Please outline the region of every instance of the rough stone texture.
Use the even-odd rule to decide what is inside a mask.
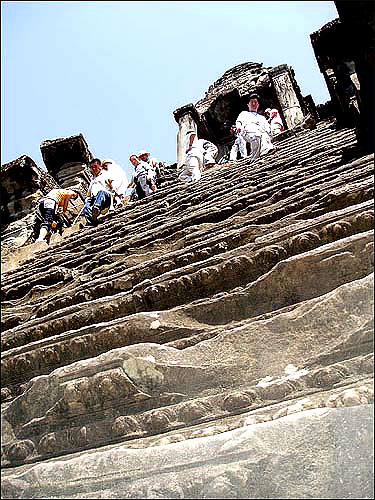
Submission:
[[[336,118],[338,127],[347,126],[354,126],[358,120],[359,102],[359,85],[354,60],[354,49],[352,36],[348,36],[348,31],[338,18],[326,24],[319,30],[310,35],[312,45],[317,61],[320,70],[323,76],[327,86]]]
[[[371,405],[363,405],[349,408],[308,410],[269,421],[256,424],[243,421],[238,429],[210,436],[210,428],[206,428],[206,436],[197,434],[196,438],[174,443],[168,440],[169,435],[158,441],[149,441],[148,447],[119,445],[109,447],[79,456],[71,456],[58,460],[49,460],[32,468],[28,466],[21,467],[17,475],[4,474],[2,481],[3,498],[49,498],[53,499],[74,498],[265,498],[373,498],[373,475],[371,458],[368,454],[368,443],[373,441]],[[94,472],[100,471],[100,477]]]
[[[25,243],[31,232],[32,216],[36,203],[39,198],[58,186],[57,182],[47,172],[42,170],[27,154],[22,156],[1,166],[1,240],[10,248],[20,246]]]
[[[355,18],[354,29],[365,28],[350,54],[345,43],[337,49],[323,45],[324,36],[347,24],[352,2],[337,10],[344,17],[324,27],[314,39],[319,64],[326,77],[334,101],[316,109],[310,95],[302,98],[291,67],[264,68],[260,63],[245,63],[229,70],[210,87],[202,101],[179,108],[174,114],[179,127],[178,143],[191,126],[225,150],[225,122],[234,120],[251,91],[260,92],[264,107],[279,104],[288,129],[275,139],[276,150],[251,164],[246,159],[211,168],[196,185],[183,185],[177,181],[177,164],[163,167],[160,189],[150,197],[110,213],[96,228],[71,227],[67,236],[53,239],[47,251],[30,244],[23,259],[6,252],[2,264],[2,379],[2,498],[373,498],[373,155],[365,140],[370,126],[368,113],[360,118],[357,132],[341,119],[335,98],[341,100],[331,73],[349,54],[359,66],[360,99],[368,93],[369,31],[374,28],[367,10]],[[82,134],[41,143],[41,151],[48,170],[61,186],[79,185],[84,189],[88,180],[85,167],[92,155]],[[22,240],[28,193],[20,193],[18,205],[6,202],[18,223],[16,239]],[[9,193],[20,189],[9,181],[14,163],[3,166]],[[22,156],[32,179],[22,187],[33,191],[36,169]],[[318,120],[334,111],[336,120]],[[334,52],[333,67],[326,64]]]
[[[154,195],[110,214],[97,228],[74,230],[64,239],[53,240],[47,251],[28,246],[29,259],[2,275],[2,498],[372,498],[373,310],[373,156],[360,153],[354,128],[337,129],[331,120],[311,129],[301,126],[277,144],[276,150],[250,165],[246,159],[210,168],[194,186],[177,183],[174,168]]]
[[[263,87],[268,87],[270,83],[268,72],[272,67],[264,67],[262,63],[246,62],[233,67],[228,70],[210,86],[206,92],[204,97],[195,104],[198,113],[202,114],[209,109],[210,105],[214,102],[216,98],[232,91],[237,91],[240,97],[247,98],[250,91],[258,90]]]
[[[88,165],[93,156],[89,149],[88,145],[82,134],[79,134],[69,137],[43,141],[40,146],[42,157],[47,169],[56,180],[62,188],[72,186],[80,187],[83,195],[84,195],[90,180]]]
[[[346,32],[347,38],[351,42],[356,72],[358,78],[359,94],[359,106],[360,114],[357,127],[359,143],[363,151],[368,152],[374,151],[374,46],[375,31],[374,30],[374,14],[375,12],[373,2],[363,1],[334,1],[342,24]]]

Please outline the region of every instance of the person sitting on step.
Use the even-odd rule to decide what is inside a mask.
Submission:
[[[102,170],[101,159],[95,158],[90,161],[90,170],[93,177],[88,187],[88,191],[83,210],[87,225],[96,226],[98,223],[98,216],[106,214],[111,206],[112,200],[112,193],[108,181],[111,180],[107,171]]]

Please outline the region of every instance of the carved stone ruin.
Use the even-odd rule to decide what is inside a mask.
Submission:
[[[2,498],[149,498],[156,495],[166,498],[289,498],[293,497],[372,498],[373,313],[373,155],[361,155],[353,128],[334,130],[331,122],[319,122],[314,130],[304,129],[280,142],[276,151],[248,166],[248,159],[211,168],[194,187],[170,180],[154,195],[111,215],[97,228],[81,230],[34,253],[19,267],[2,274]]]
[[[353,49],[352,41],[339,18],[328,23],[319,30],[310,35],[311,41],[319,68],[325,80],[331,99],[333,105],[338,127],[350,126],[354,127],[358,119],[359,109],[359,92],[360,88],[358,78],[355,69]]]
[[[329,91],[337,122],[337,126],[356,126],[360,146],[364,152],[374,152],[374,36],[374,7],[372,2],[362,1],[339,1],[334,3],[340,17],[328,23],[310,36],[319,67],[325,79]]]
[[[73,186],[80,188],[83,195],[90,181],[90,175],[88,166],[90,161],[93,157],[86,141],[82,134],[78,134],[70,137],[43,141],[40,146],[42,157],[47,169],[56,180],[61,187],[66,188]]]
[[[274,107],[278,109],[286,129],[290,129],[303,123],[308,111],[306,104],[295,79],[293,69],[285,64],[272,68],[259,63],[247,62],[236,66],[228,70],[216,81],[209,88],[204,97],[195,104],[188,104],[174,111],[174,117],[179,126],[177,138],[177,162],[179,167],[184,161],[184,150],[187,130],[192,129],[196,130],[200,138],[208,139],[218,147],[218,160],[229,152],[233,139],[229,132],[230,124],[234,123],[240,112],[247,109],[250,93],[257,92],[261,99],[261,111],[269,107]]]
[[[346,32],[347,39],[350,40],[355,67],[359,88],[359,106],[360,114],[357,129],[359,144],[364,152],[374,152],[374,86],[374,40],[375,36],[374,25],[374,7],[373,2],[359,0],[357,1],[334,1],[342,24]]]

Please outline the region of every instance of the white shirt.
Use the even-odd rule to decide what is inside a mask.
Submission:
[[[270,126],[266,118],[260,114],[254,111],[242,111],[239,115],[236,121],[236,127],[242,131],[246,132],[250,135],[261,136],[266,133],[269,135],[271,134]]]
[[[152,168],[147,162],[141,160],[137,166],[135,166],[134,174],[132,175],[131,182],[132,184],[136,182],[141,175],[146,175],[147,177],[151,177],[150,172],[151,174],[153,173],[149,171],[153,169]]]
[[[272,114],[276,115],[272,117],[269,122],[270,124],[271,131],[272,133],[275,131],[283,131],[283,124],[280,116],[277,110],[276,109],[272,109],[270,114]]]
[[[125,172],[121,167],[121,166],[115,163],[109,163],[108,166],[107,175],[109,179],[112,179],[112,185],[114,190],[118,195],[123,196],[125,195],[128,184],[127,176]]]
[[[107,172],[103,170],[99,173],[99,174],[92,179],[89,185],[88,190],[88,195],[91,196],[95,196],[99,193],[98,192],[102,190],[107,192],[110,194],[112,194],[109,187],[106,183],[106,181],[111,177],[109,177]]]

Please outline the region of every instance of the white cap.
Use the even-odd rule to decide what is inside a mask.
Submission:
[[[138,153],[138,157],[146,154],[149,156],[151,153],[146,151],[147,150],[142,150]]]
[[[109,163],[113,164],[115,162],[111,159],[105,159],[103,160],[102,161],[102,165],[103,165],[107,163]]]

